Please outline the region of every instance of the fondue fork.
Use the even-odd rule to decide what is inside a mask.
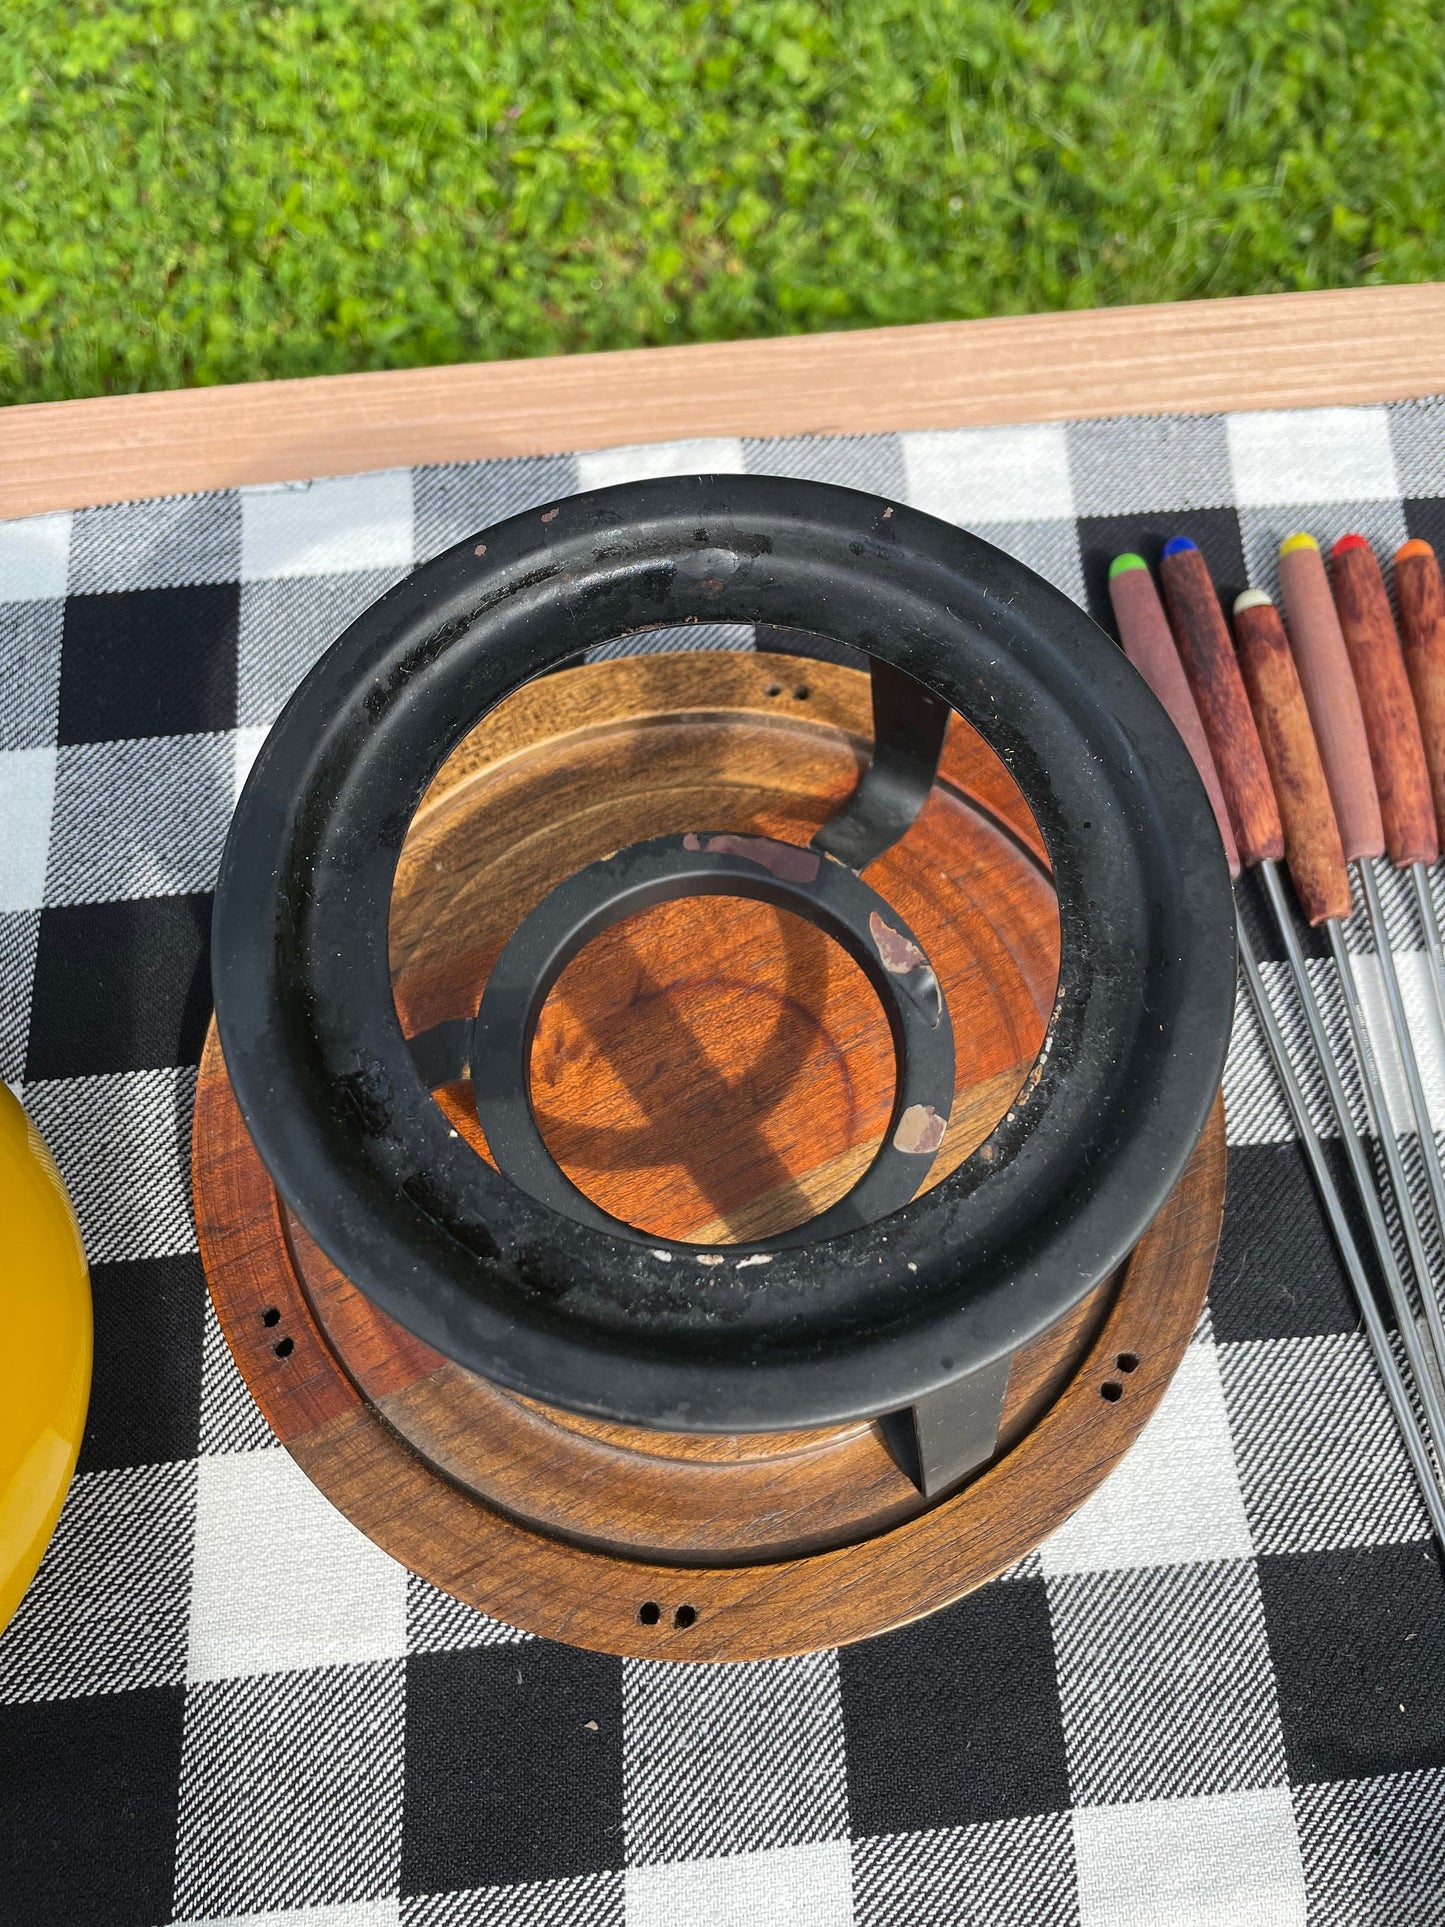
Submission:
[[[1357,1302],[1381,1382],[1437,1537],[1445,1546],[1445,1496],[1420,1431],[1408,1387],[1397,1358],[1243,922],[1235,906],[1241,974]],[[1193,755],[1214,807],[1233,877],[1240,873],[1238,850],[1211,744],[1150,575],[1140,557],[1119,557],[1111,570],[1110,589],[1126,652],[1160,698]],[[1352,1125],[1305,967],[1281,894],[1274,907],[1285,912],[1286,951],[1331,1098],[1408,1358],[1426,1408],[1426,1437],[1438,1448],[1445,1426],[1378,1198]],[[1211,688],[1216,714],[1227,714],[1252,768],[1241,769],[1236,759],[1226,764],[1233,792],[1248,799],[1243,835],[1252,865],[1272,869],[1283,848],[1283,830],[1237,665],[1224,634],[1227,662],[1221,680],[1231,671],[1235,690]],[[1220,633],[1224,624],[1206,574],[1205,581]]]

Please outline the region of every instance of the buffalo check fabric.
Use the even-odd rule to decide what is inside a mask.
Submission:
[[[1387,553],[1410,533],[1445,546],[1445,400],[1378,408],[1094,422],[839,439],[715,440],[374,474],[48,515],[0,527],[0,1068],[36,1118],[72,1188],[91,1262],[96,1314],[95,1390],[77,1477],[39,1576],[0,1644],[0,1913],[18,1923],[270,1923],[272,1927],[1115,1927],[1445,1922],[1445,1584],[1346,1288],[1258,1038],[1242,1010],[1225,1081],[1231,1152],[1229,1207],[1208,1313],[1157,1416],[1099,1493],[1014,1572],[926,1622],[844,1651],[734,1668],[625,1663],[532,1639],[474,1613],[404,1571],[336,1514],[272,1439],[236,1375],[205,1298],[185,1173],[195,1070],[208,1016],[209,891],[238,787],[288,691],[356,613],[419,562],[504,516],[628,477],[725,470],[824,478],[905,500],[1011,549],[1109,625],[1105,570],[1114,553],[1192,533],[1225,593],[1272,578],[1281,536],[1362,529]],[[1438,1131],[1445,1132],[1445,1061],[1407,895],[1381,875]],[[1243,905],[1290,1036],[1302,1039],[1277,943],[1247,885]],[[687,647],[769,648],[766,631],[688,629]],[[1351,928],[1380,1021],[1384,1004],[1366,933]],[[1310,964],[1339,1027],[1331,965],[1316,944]],[[1407,1108],[1382,1035],[1400,1123]]]

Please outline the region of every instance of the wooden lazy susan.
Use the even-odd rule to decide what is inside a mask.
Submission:
[[[1013,1564],[1083,1501],[1123,1455],[1159,1401],[1196,1325],[1215,1253],[1226,1177],[1222,1112],[1217,1104],[1183,1175],[1128,1259],[1057,1323],[1012,1354],[992,1457],[960,1484],[927,1497],[886,1419],[774,1432],[666,1431],[582,1416],[504,1389],[414,1338],[336,1271],[279,1196],[244,1128],[213,1026],[201,1068],[192,1156],[200,1244],[214,1305],[241,1372],[276,1435],[334,1504],[396,1559],[469,1604],[534,1633],[616,1653],[688,1661],[780,1656],[866,1637],[933,1611]],[[716,895],[659,903],[609,927],[568,964],[548,996],[531,1051],[531,1101],[549,1153],[586,1198],[652,1237],[718,1251],[800,1226],[848,1192],[891,1124],[894,1046],[879,1000],[858,965],[821,930],[773,904]],[[804,845],[852,793],[870,756],[870,679],[835,663],[770,653],[678,652],[591,663],[529,682],[468,735],[433,782],[405,835],[391,901],[390,952],[395,1008],[409,1038],[477,1005],[494,963],[518,924],[563,878],[625,846],[698,826]],[[935,1187],[983,1144],[1028,1086],[1055,1002],[1061,927],[1042,839],[1020,791],[998,756],[955,714],[927,803],[909,833],[869,867],[867,881],[899,910],[926,950],[953,1015],[957,1075],[948,1135],[926,1178]],[[453,1131],[488,1156],[469,1082],[436,1090]]]

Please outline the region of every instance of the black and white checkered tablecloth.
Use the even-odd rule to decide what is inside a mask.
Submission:
[[[743,469],[851,482],[966,524],[1020,556],[1109,622],[1104,573],[1113,553],[1191,532],[1226,590],[1271,579],[1280,535],[1364,530],[1386,556],[1411,532],[1445,547],[1445,401],[1384,408],[1052,425],[833,440],[717,441],[395,472],[141,503],[0,525],[0,1064],[51,1143],[77,1205],[92,1265],[97,1341],[93,1402],[77,1479],[41,1573],[0,1645],[0,1918],[17,1923],[267,1921],[278,1927],[464,1923],[526,1927],[1002,1927],[1445,1922],[1445,1586],[1343,1280],[1253,1033],[1241,1017],[1226,1083],[1232,1161],[1226,1228],[1207,1318],[1156,1418],[1096,1497],[1010,1577],[904,1633],[794,1661],[707,1669],[615,1661],[526,1638],[468,1611],[409,1575],[341,1519],[274,1443],[242,1388],[206,1303],[185,1178],[195,1068],[208,1014],[208,896],[237,787],[282,698],[348,619],[420,560],[506,514],[585,487],[646,474]],[[1394,893],[1401,966],[1428,1051],[1436,1127],[1445,1129],[1445,1066],[1404,893]],[[1276,984],[1281,947],[1254,918]]]

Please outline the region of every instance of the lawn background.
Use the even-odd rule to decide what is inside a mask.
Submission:
[[[314,0],[308,5],[3,0],[0,16],[0,400],[22,401],[204,383],[1095,305],[1445,276],[1445,23],[1438,0],[1291,6],[1278,0],[1049,5],[993,0],[558,1]]]

